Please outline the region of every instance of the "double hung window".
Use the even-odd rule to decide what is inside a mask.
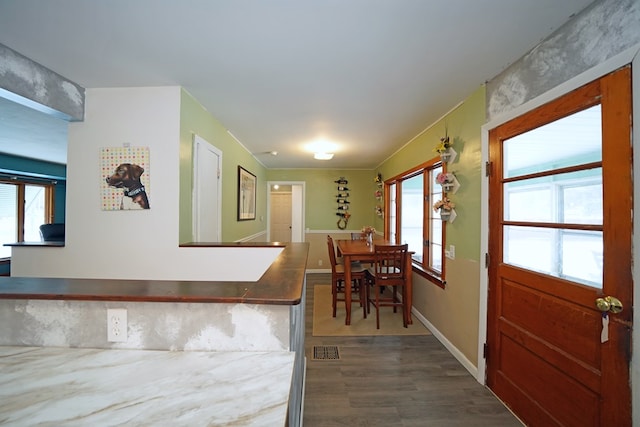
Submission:
[[[414,270],[439,285],[444,284],[444,268],[443,259],[444,251],[445,223],[432,208],[433,203],[443,197],[442,189],[436,182],[436,175],[444,170],[439,159],[434,159],[385,182],[387,199],[385,216],[387,234],[390,240],[400,244],[406,243],[411,251]]]

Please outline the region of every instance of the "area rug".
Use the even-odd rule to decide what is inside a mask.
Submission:
[[[345,325],[345,309],[344,302],[338,302],[337,316],[332,318],[331,285],[314,285],[313,321],[313,336],[374,336],[397,335],[429,335],[430,331],[419,321],[414,316],[413,323],[406,328],[403,327],[402,315],[399,311],[395,314],[392,307],[380,307],[380,329],[376,329],[376,316],[372,306],[372,312],[364,320],[362,309],[359,305],[359,301],[353,301],[351,319],[351,325]]]

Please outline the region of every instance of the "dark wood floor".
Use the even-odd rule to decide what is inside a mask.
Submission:
[[[306,344],[307,365],[304,410],[304,427],[359,426],[485,426],[489,427],[522,426],[520,422],[446,350],[434,336],[349,337],[312,337],[313,285],[330,283],[330,274],[307,274],[306,323]],[[313,360],[313,346],[338,346],[340,360]]]

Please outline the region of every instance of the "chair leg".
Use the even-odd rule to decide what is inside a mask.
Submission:
[[[376,301],[375,305],[376,309],[376,329],[380,329],[379,315],[380,297],[380,288],[379,286],[375,286],[375,297]]]
[[[368,285],[366,279],[362,278],[360,282],[360,290],[359,294],[360,300],[360,304],[363,309],[363,318],[366,319],[367,317],[367,306],[368,302],[366,298],[366,293]]]
[[[337,297],[337,281],[334,279],[332,279],[332,315],[335,319],[336,315]]]

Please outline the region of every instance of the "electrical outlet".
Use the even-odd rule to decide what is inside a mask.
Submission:
[[[318,266],[322,266],[323,265],[323,261],[324,260],[320,259],[318,261]]]
[[[454,260],[455,258],[455,246],[450,244],[448,252],[446,249],[445,252],[445,256],[450,259]]]
[[[107,309],[107,338],[108,342],[127,342],[127,309]]]

